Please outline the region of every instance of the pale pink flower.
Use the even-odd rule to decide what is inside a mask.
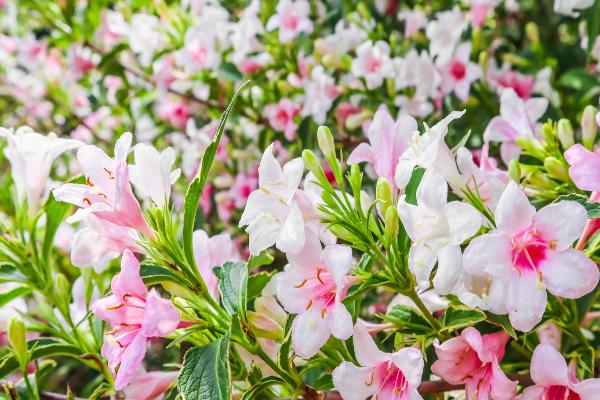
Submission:
[[[177,128],[184,128],[186,125],[190,114],[189,105],[181,98],[174,96],[163,96],[161,100],[159,100],[157,107],[157,114],[159,118]]]
[[[92,267],[98,272],[103,271],[107,266],[109,261],[119,256],[126,249],[136,253],[143,253],[142,247],[137,243],[140,239],[135,229],[130,228],[115,224],[103,219],[97,217],[93,214],[90,214],[84,218],[85,226],[75,234],[72,241],[71,262],[78,267]]]
[[[373,168],[377,176],[386,178],[391,185],[395,188],[395,183],[394,179],[396,167],[400,157],[407,148],[414,132],[418,130],[417,121],[409,115],[402,115],[395,121],[386,108],[380,108],[376,113],[367,131],[367,137],[370,144],[362,143],[357,146],[350,155],[347,162],[350,165],[363,162],[369,163]]]
[[[142,368],[140,368],[133,378],[130,384],[126,386],[123,390],[125,398],[139,400],[154,400],[159,399],[163,395],[179,374],[179,371],[157,371],[147,372]]]
[[[220,57],[215,47],[216,43],[216,38],[212,33],[198,27],[191,27],[185,34],[185,39],[184,47],[176,52],[174,55],[176,63],[182,67],[187,73],[194,74],[202,70],[208,69],[208,70],[217,68],[220,63]]]
[[[474,27],[481,27],[485,21],[486,15],[498,5],[499,1],[497,0],[471,0],[466,3],[470,5],[470,14],[471,22]]]
[[[102,45],[103,49],[107,50],[111,49],[127,35],[129,30],[129,27],[123,16],[120,12],[109,10],[104,10],[101,16],[101,24],[95,34],[96,38]]]
[[[104,85],[107,90],[107,94],[106,94],[109,104],[114,105],[117,103],[116,92],[123,86],[123,82],[121,78],[117,76],[109,75],[104,78]]]
[[[568,149],[564,154],[565,159],[570,164],[569,174],[576,186],[580,189],[590,191],[600,191],[600,153],[589,151],[580,144],[575,144]]]
[[[526,196],[513,180],[507,186],[499,200],[495,210],[496,229],[487,234],[477,237],[470,242],[463,255],[463,266],[468,273],[478,276],[483,276],[506,283],[505,302],[511,323],[516,329],[526,332],[531,330],[541,319],[546,307],[547,296],[546,289],[556,296],[568,298],[578,298],[588,293],[596,287],[599,279],[599,272],[596,264],[580,251],[572,249],[571,245],[583,232],[587,219],[587,213],[584,207],[576,202],[566,201],[550,204],[537,211],[529,202]]]
[[[140,263],[128,249],[124,251],[121,266],[121,272],[113,278],[111,285],[112,294],[93,303],[92,309],[95,316],[110,323],[112,330],[105,334],[105,340],[102,350],[102,355],[107,358],[109,367],[115,378],[115,389],[121,390],[132,380],[136,372],[141,365],[147,349],[148,340],[158,337],[165,337],[173,332],[179,324],[180,320],[179,314],[170,301],[161,297],[153,288],[149,293],[140,276]]]
[[[173,169],[173,165],[176,157],[175,151],[170,146],[159,152],[154,146],[142,143],[139,143],[133,147],[133,151],[135,159],[135,164],[129,166],[130,180],[135,187],[137,191],[145,197],[149,197],[158,207],[163,207],[169,203],[171,191],[171,187],[179,177],[181,172],[179,168]]]
[[[298,187],[300,183],[304,169],[304,165],[301,158],[294,159],[286,163],[282,168],[273,155],[273,143],[263,153],[258,171],[259,175],[259,188],[253,191],[250,195],[243,213],[240,219],[239,226],[247,226],[246,231],[249,235],[249,245],[251,254],[256,255],[265,249],[275,244],[278,249],[287,253],[298,253],[304,245],[305,233],[304,219],[297,202]]]
[[[469,61],[472,45],[467,42],[459,45],[451,58],[448,62],[441,66],[442,78],[442,89],[444,93],[454,92],[461,101],[466,102],[468,99],[471,83],[480,78],[482,74],[481,67],[477,64]]]
[[[279,28],[279,39],[281,43],[289,43],[301,33],[311,33],[313,30],[313,24],[310,18],[310,5],[308,1],[304,0],[280,0],[277,5],[276,10],[276,14],[272,16],[268,21],[266,27],[269,32]]]
[[[398,13],[398,18],[400,21],[404,21],[404,36],[409,39],[413,34],[417,32],[426,25],[427,21],[426,15],[422,11],[416,10],[407,10]]]
[[[417,389],[421,382],[424,362],[421,352],[414,348],[404,348],[394,353],[385,353],[378,349],[367,329],[364,322],[359,320],[354,327],[353,341],[356,358],[361,366],[357,366],[347,361],[342,362],[333,372],[333,383],[335,388],[345,400],[364,400],[370,397],[380,399],[423,400]]]
[[[526,100],[530,98],[534,90],[535,82],[535,77],[531,75],[524,75],[512,70],[503,70],[490,77],[493,83],[498,86],[498,92],[500,96],[505,88],[512,88],[521,99]]]
[[[213,272],[213,268],[222,266],[226,261],[237,261],[241,259],[238,249],[228,233],[222,233],[209,237],[205,231],[200,229],[193,233],[193,242],[194,258],[200,274],[206,285],[211,296],[216,299],[219,299],[218,279]]]
[[[72,73],[74,78],[77,80],[81,79],[86,73],[94,69],[99,61],[99,56],[93,52],[90,48],[81,46],[80,44],[73,44],[69,49],[68,60],[68,64]]]
[[[416,193],[418,206],[406,202],[406,196],[402,195],[398,201],[398,214],[407,233],[413,242],[409,252],[409,267],[416,277],[417,283],[422,290],[429,287],[430,274],[437,261],[438,268],[433,281],[434,287],[442,294],[450,293],[457,283],[461,270],[461,252],[460,245],[479,230],[482,222],[481,214],[470,204],[459,201],[447,202],[448,190],[447,184],[443,177],[433,169],[428,169],[422,178]]]
[[[324,124],[328,111],[332,108],[333,102],[343,91],[335,85],[335,81],[333,77],[329,76],[321,65],[313,67],[308,78],[301,81],[304,91],[304,104],[301,113],[304,117],[308,116],[312,117],[317,124]]]
[[[387,42],[381,40],[374,43],[371,41],[367,41],[360,45],[356,50],[356,58],[352,61],[351,70],[353,75],[358,78],[364,78],[368,89],[374,89],[381,86],[384,80],[392,75],[394,70],[393,63],[390,57],[390,48]]]
[[[441,344],[434,343],[435,350],[438,358],[432,366],[432,372],[451,384],[465,384],[467,400],[513,400],[516,394],[517,382],[509,380],[499,366],[505,352],[505,346],[510,337],[503,331],[491,334],[482,335],[472,326],[462,331],[460,336],[448,340]]]
[[[296,136],[297,125],[295,124],[294,119],[300,112],[300,107],[289,99],[285,98],[274,104],[270,104],[265,107],[265,113],[272,128],[279,132],[283,132],[287,141],[293,141]]]
[[[459,41],[462,34],[466,28],[467,24],[463,13],[457,5],[451,10],[440,12],[436,14],[436,19],[428,22],[426,28],[426,37],[430,40],[429,51],[432,57],[437,57],[437,62],[444,64],[451,58],[455,48]]]
[[[318,351],[327,341],[331,335],[342,340],[348,339],[352,334],[352,317],[342,302],[348,289],[353,283],[353,278],[347,275],[353,264],[352,250],[348,247],[339,245],[332,245],[322,248],[318,238],[312,231],[307,230],[305,245],[297,255],[287,254],[289,263],[283,272],[277,275],[277,297],[287,312],[297,314],[292,326],[292,342],[294,350],[300,357],[308,359],[315,355]]]
[[[531,377],[535,385],[525,389],[520,397],[520,400],[592,400],[597,398],[600,391],[600,379],[594,378],[581,381],[577,378],[575,371],[568,368],[564,358],[557,350],[550,345],[546,344],[540,344],[535,349],[532,357],[530,371]]]
[[[124,133],[117,141],[115,145],[115,158],[111,159],[98,147],[91,145],[82,146],[78,151],[77,158],[86,178],[86,184],[65,183],[52,191],[57,200],[74,204],[79,207],[75,214],[67,219],[67,222],[79,221],[89,214],[93,214],[100,218],[121,226],[133,228],[150,236],[153,235],[143,216],[140,205],[134,195],[129,180],[128,166],[126,161],[132,138],[131,133]]]
[[[544,98],[531,98],[524,101],[517,95],[513,89],[507,88],[502,92],[500,110],[500,116],[494,117],[488,125],[484,133],[484,140],[487,142],[501,142],[501,156],[503,161],[507,164],[514,158],[518,158],[520,154],[520,149],[516,142],[516,138],[529,138],[534,139],[539,136],[539,125],[536,121],[540,119],[546,111],[548,104],[548,100]]]
[[[250,195],[258,186],[258,179],[255,172],[248,173],[240,172],[235,176],[233,184],[229,190],[228,193],[230,197],[233,201],[236,209],[240,209],[245,206]]]

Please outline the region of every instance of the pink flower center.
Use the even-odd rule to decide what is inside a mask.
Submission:
[[[528,270],[535,271],[539,269],[540,263],[546,259],[546,255],[547,249],[554,249],[556,245],[555,240],[548,241],[542,237],[541,233],[539,232],[532,226],[512,238],[512,264],[522,271]]]
[[[364,382],[368,386],[373,384],[377,384],[377,390],[372,399],[384,400],[385,399],[394,400],[403,398],[403,394],[408,386],[408,382],[402,371],[391,361],[380,363],[373,371],[369,382]]]
[[[312,277],[306,279],[294,287],[296,288],[300,288],[305,286],[310,289],[310,297],[306,308],[307,310],[314,306],[321,308],[321,315],[324,319],[327,311],[335,302],[337,291],[337,287],[330,273],[325,269],[321,267],[317,267],[316,274]]]
[[[283,126],[287,125],[290,121],[291,120],[290,116],[286,110],[282,108],[279,108],[278,112],[276,117],[280,124],[284,125]]]
[[[295,12],[290,12],[288,13],[284,14],[281,20],[282,22],[283,27],[284,27],[289,30],[295,31],[298,27],[299,23],[299,19]]]
[[[461,80],[465,77],[466,73],[466,67],[462,62],[458,61],[452,61],[450,65],[450,72],[452,76],[453,76],[456,81]]]
[[[377,71],[380,67],[381,66],[381,62],[379,58],[374,56],[368,56],[365,61],[365,69],[369,72],[373,72]]]
[[[572,391],[566,386],[560,386],[554,385],[556,386],[551,386],[546,389],[544,399],[551,400],[581,400],[580,396],[576,393]]]
[[[208,51],[203,47],[199,47],[192,53],[192,57],[198,64],[203,65],[208,57]]]

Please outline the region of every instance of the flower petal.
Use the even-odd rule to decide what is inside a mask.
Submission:
[[[116,377],[114,386],[116,390],[121,390],[130,383],[135,374],[142,364],[142,362],[147,350],[147,338],[139,332],[130,344],[127,347],[123,353],[120,365]]]
[[[556,250],[561,251],[566,249],[581,236],[587,222],[587,213],[585,207],[578,203],[573,201],[561,201],[546,206],[539,210],[534,217],[534,224],[536,228],[543,236],[547,241],[556,240]]]
[[[501,196],[495,211],[495,217],[498,230],[509,236],[514,236],[531,225],[534,216],[536,212],[535,208],[532,206],[524,193],[519,187],[515,181],[510,181]]]
[[[343,399],[348,400],[364,400],[376,393],[377,387],[372,381],[373,368],[369,367],[358,367],[348,361],[344,361],[334,370],[332,375],[334,388],[339,392]]]
[[[327,321],[321,316],[321,311],[318,307],[314,306],[299,314],[294,320],[292,326],[292,344],[295,352],[300,358],[308,359],[316,355],[320,348],[326,343],[330,336],[330,330]]]
[[[542,274],[542,280],[552,294],[562,297],[575,299],[581,297],[590,292],[596,287],[600,278],[600,273],[596,264],[582,252],[574,249],[568,249],[562,252],[551,251],[547,252],[547,257],[540,265],[540,270]]]
[[[515,329],[524,332],[528,332],[532,330],[534,326],[540,322],[546,308],[547,298],[546,288],[538,281],[535,272],[531,271],[522,271],[520,276],[518,276],[519,272],[514,271],[508,289],[507,306],[509,313],[509,318],[512,325]]]
[[[550,345],[546,344],[540,344],[535,349],[531,361],[530,373],[533,381],[538,385],[549,386],[555,385],[564,386],[568,385],[569,379],[568,367],[564,358],[559,352]]]

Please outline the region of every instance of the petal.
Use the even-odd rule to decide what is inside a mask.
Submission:
[[[420,351],[414,348],[403,348],[392,355],[392,359],[394,363],[402,372],[411,386],[418,387],[421,381],[424,365],[423,357]]]
[[[597,398],[600,391],[600,378],[591,378],[593,379],[588,379],[581,382],[577,384],[572,385],[572,389],[581,397],[581,400],[593,400]]]
[[[509,236],[514,236],[530,226],[536,211],[529,201],[524,193],[519,187],[515,181],[510,181],[501,196],[495,211],[496,224],[499,231]]]
[[[473,238],[463,253],[463,267],[468,273],[479,276],[488,274],[501,279],[508,279],[512,270],[512,259],[511,261],[512,249],[511,242],[507,236],[496,232],[487,234]]]
[[[276,247],[283,252],[294,254],[299,253],[303,248],[305,240],[305,230],[303,216],[296,202],[294,202],[290,207],[290,211],[281,228],[276,241]]]
[[[317,235],[311,230],[306,230],[305,235],[305,242],[301,251],[296,254],[287,253],[286,256],[291,266],[301,269],[308,272],[313,271],[316,267],[320,266],[322,247]]]
[[[433,169],[432,168],[425,171],[416,193],[418,206],[423,206],[429,210],[442,212],[447,202],[448,190],[448,186],[444,178]]]
[[[459,246],[447,246],[438,251],[438,267],[433,282],[435,289],[442,295],[451,293],[456,285],[462,268],[462,254]]]
[[[469,204],[458,201],[453,201],[446,205],[445,210],[446,218],[448,222],[450,237],[450,242],[455,245],[459,245],[467,239],[476,234],[480,227],[482,222],[482,216],[474,207]]]
[[[344,305],[337,298],[333,306],[328,312],[331,314],[326,316],[328,317],[329,328],[333,336],[341,340],[347,340],[352,336],[353,332],[352,317]]]
[[[327,245],[323,251],[322,258],[325,265],[324,265],[332,276],[338,288],[343,288],[345,278],[352,266],[353,262],[352,251],[350,247],[335,244],[337,245]]]
[[[383,362],[389,360],[389,355],[383,352],[379,349],[368,331],[366,326],[362,320],[358,320],[354,328],[353,342],[356,358],[361,365],[368,367],[374,367]]]
[[[343,399],[348,400],[365,400],[374,394],[378,387],[372,383],[373,368],[369,367],[358,367],[347,361],[345,361],[336,368],[334,370],[332,375],[334,388],[339,392]]]
[[[412,175],[414,169],[417,164],[416,159],[412,159],[406,158],[401,157],[396,166],[395,175],[395,182],[397,187],[403,189],[409,182]]]
[[[499,365],[498,361],[495,357],[492,362],[492,374],[490,383],[491,385],[491,397],[495,400],[512,400],[516,397],[517,383],[519,382],[509,380],[508,378],[502,370]]]
[[[524,332],[529,332],[540,322],[546,308],[547,296],[545,287],[538,281],[535,272],[531,271],[522,271],[520,276],[517,275],[520,273],[515,271],[508,288],[507,306],[509,313],[509,318],[512,325],[515,329]]]
[[[140,263],[130,250],[126,249],[123,253],[121,264],[121,272],[113,278],[111,285],[112,292],[117,298],[122,299],[127,295],[135,295],[142,298],[146,298],[147,290],[140,275]]]
[[[557,296],[574,299],[581,297],[595,289],[600,278],[600,273],[596,264],[582,252],[574,249],[568,249],[562,252],[551,251],[547,252],[547,257],[539,266],[543,282],[551,293]]]
[[[542,97],[532,98],[527,100],[524,105],[527,116],[530,121],[538,121],[543,116],[547,109],[549,103],[547,99]]]
[[[511,87],[503,90],[501,97],[500,113],[506,120],[510,122],[511,126],[517,131],[519,135],[527,136],[532,134],[529,120],[525,110],[525,106],[523,101],[515,92]]]
[[[296,316],[292,325],[292,344],[295,352],[300,358],[308,359],[316,355],[320,348],[326,343],[330,336],[330,330],[327,321],[322,316],[319,307],[314,306]]]
[[[524,389],[521,395],[520,400],[538,400],[543,399],[544,392],[546,387],[542,386],[534,385],[535,386],[528,387]]]
[[[501,159],[507,166],[513,158],[518,160],[521,153],[521,148],[513,141],[507,141],[501,144]]]
[[[281,229],[282,229],[281,224],[274,216],[270,214],[262,213],[245,229],[249,236],[249,248],[251,255],[258,255],[262,251],[274,245],[280,235]]]
[[[131,343],[127,347],[124,352],[122,358],[116,377],[114,386],[116,390],[120,390],[129,384],[138,369],[141,365],[147,349],[147,340],[145,336],[140,333],[138,333]]]
[[[287,265],[283,272],[277,274],[275,278],[277,283],[277,297],[287,312],[294,313],[300,313],[304,312],[309,304],[313,288],[308,285],[303,284],[305,280],[314,275],[313,271],[305,270],[295,267],[291,265]]]
[[[302,158],[295,158],[286,163],[283,168],[283,174],[286,181],[287,187],[292,195],[298,187],[301,181],[304,170],[304,163]]]
[[[488,125],[484,133],[484,140],[487,142],[491,141],[495,142],[499,142],[514,141],[514,139],[518,134],[511,125],[510,122],[502,117],[498,116],[493,118]]]
[[[154,289],[150,291],[146,300],[146,307],[141,331],[143,335],[149,338],[158,337],[164,337],[175,331],[180,321],[179,313],[172,304],[170,300],[164,299],[159,296]]]
[[[530,373],[532,379],[537,385],[548,386],[556,385],[565,386],[569,384],[568,368],[564,357],[555,349],[551,345],[545,344],[540,344],[535,349],[531,361]],[[547,366],[553,366],[550,368]]]
[[[366,143],[360,143],[352,152],[349,157],[347,161],[348,164],[351,165],[363,162],[375,163],[375,156],[372,149],[370,145]]]
[[[586,149],[580,144],[575,144],[568,149],[564,154],[565,158],[570,165],[569,174],[575,183],[577,187],[583,190],[598,191],[600,190],[600,155],[592,152]]]
[[[556,247],[556,251],[561,251],[567,248],[580,237],[587,223],[587,212],[584,206],[574,201],[561,201],[546,206],[539,210],[534,217],[534,225],[547,241],[557,240]]]

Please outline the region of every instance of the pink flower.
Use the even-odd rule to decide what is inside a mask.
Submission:
[[[234,202],[235,208],[240,209],[244,207],[251,193],[257,188],[258,184],[258,179],[255,173],[248,173],[240,172],[234,177],[234,182],[228,192],[229,196]]]
[[[590,400],[598,398],[600,391],[600,379],[588,379],[580,382],[577,378],[575,372],[569,369],[562,355],[550,345],[546,344],[541,344],[536,347],[532,357],[530,371],[532,380],[536,385],[526,388],[520,398],[522,400]]]
[[[487,14],[497,6],[499,0],[471,0],[467,3],[470,4],[470,12],[472,25],[475,27],[481,27],[485,21]]]
[[[504,356],[505,346],[509,339],[508,335],[503,331],[491,334],[482,335],[472,326],[462,331],[460,336],[448,340],[441,344],[434,343],[435,350],[438,358],[432,366],[432,372],[452,384],[465,384],[467,400],[510,400],[515,399],[517,382],[509,380],[501,369],[499,363]]]
[[[361,366],[359,367],[347,361],[342,362],[333,372],[333,383],[335,388],[345,400],[363,400],[371,397],[377,399],[394,400],[418,400],[422,399],[417,389],[421,382],[424,362],[420,351],[414,348],[404,348],[394,353],[385,353],[378,349],[370,335],[364,322],[359,320],[354,327],[353,343],[356,357]]]
[[[481,77],[482,73],[481,69],[478,64],[473,63],[469,61],[472,47],[470,43],[463,43],[458,46],[451,59],[445,64],[441,66],[441,72],[443,77],[442,84],[442,90],[446,93],[454,92],[461,101],[467,102],[471,83]]]
[[[408,11],[403,11],[398,14],[398,19],[404,22],[404,36],[409,39],[413,34],[417,32],[427,24],[427,19],[426,15],[422,12],[418,10],[406,10]]]
[[[293,141],[296,136],[297,125],[294,123],[294,119],[300,112],[300,107],[289,99],[285,98],[280,100],[278,104],[270,104],[265,107],[265,112],[268,119],[269,123],[274,130],[284,133],[285,136],[288,141]]]
[[[161,298],[155,290],[148,291],[140,276],[140,264],[131,251],[125,250],[123,254],[120,273],[114,277],[111,284],[112,294],[93,303],[92,310],[95,316],[110,323],[112,331],[105,333],[106,339],[102,349],[102,355],[107,358],[110,370],[115,376],[115,389],[121,390],[131,381],[141,364],[147,349],[148,340],[158,337],[165,337],[174,331],[180,322],[180,316],[169,300]]]
[[[277,5],[276,12],[268,21],[266,27],[269,32],[279,28],[279,39],[281,43],[289,43],[301,33],[311,33],[313,30],[313,24],[310,18],[310,5],[308,1],[304,0],[280,0]]]
[[[498,280],[508,285],[504,300],[513,327],[526,332],[531,330],[541,319],[546,307],[547,294],[546,289],[556,296],[568,298],[579,298],[595,288],[599,279],[599,272],[596,264],[580,251],[571,248],[571,244],[581,235],[587,220],[587,213],[584,207],[576,202],[566,201],[551,204],[537,211],[529,202],[525,195],[515,182],[510,181],[499,200],[495,210],[496,229],[472,240],[463,255],[463,266],[467,272],[476,276],[486,276],[493,280]]]
[[[229,234],[223,233],[210,237],[204,230],[196,230],[193,235],[193,245],[195,261],[202,278],[207,286],[210,295],[215,299],[219,299],[218,283],[218,279],[213,272],[213,268],[221,266],[228,261],[237,261],[241,259],[237,247],[233,242]]]
[[[179,373],[178,371],[159,371],[145,372],[142,367],[135,375],[132,382],[127,386],[124,389],[125,398],[139,400],[154,400],[159,398],[168,388],[177,377]]]
[[[407,148],[414,132],[418,130],[417,121],[409,115],[402,115],[395,121],[386,108],[380,108],[376,113],[368,129],[367,136],[370,144],[364,143],[359,144],[349,156],[348,161],[350,165],[362,162],[367,162],[372,165],[377,176],[386,178],[391,185],[395,188],[395,182],[394,178],[397,165],[400,157]]]
[[[351,70],[355,77],[365,79],[367,88],[374,89],[382,85],[384,79],[391,76],[394,70],[393,63],[390,57],[390,48],[387,42],[381,40],[374,43],[371,41],[367,41],[361,44],[356,50],[356,58],[352,61]]]
[[[183,100],[177,97],[171,96],[164,96],[159,102],[157,108],[157,113],[160,118],[174,127],[180,129],[186,127],[186,126],[190,113],[188,104]]]
[[[565,159],[570,164],[569,174],[577,187],[583,190],[592,191],[600,191],[600,153],[589,151],[580,144],[575,144],[568,149],[564,154]]]
[[[484,133],[484,140],[487,142],[493,141],[502,143],[501,148],[501,156],[503,161],[507,164],[514,158],[518,158],[520,154],[520,149],[517,145],[515,140],[518,138],[536,138],[539,133],[539,128],[536,121],[540,119],[546,111],[548,104],[548,100],[544,98],[534,98],[524,101],[517,95],[513,89],[507,88],[502,92],[500,110],[500,116],[494,117],[488,125]]]
[[[185,43],[183,48],[176,52],[174,56],[177,64],[183,67],[187,73],[193,74],[206,69],[215,69],[220,64],[220,57],[215,48],[217,38],[215,35],[197,27],[191,27],[185,34]]]
[[[512,88],[521,99],[526,100],[530,98],[534,90],[535,78],[531,75],[523,75],[512,70],[508,70],[503,72],[498,76],[494,78],[496,83],[499,87],[499,89]]]
[[[151,236],[153,235],[144,218],[139,204],[133,193],[129,180],[128,166],[126,161],[132,138],[131,133],[124,133],[115,144],[115,158],[111,159],[98,147],[91,145],[82,146],[78,151],[77,158],[86,178],[86,184],[65,183],[53,191],[55,199],[73,204],[79,207],[75,214],[67,219],[67,223],[81,220],[91,213],[111,223],[132,228]]]
[[[352,334],[352,318],[342,302],[348,289],[353,282],[352,278],[347,276],[353,263],[352,252],[349,247],[338,245],[332,245],[322,248],[318,238],[312,231],[307,230],[304,248],[296,255],[287,254],[289,263],[283,272],[277,275],[277,297],[287,312],[298,314],[292,324],[292,342],[294,350],[300,357],[308,359],[315,355],[326,342],[331,335],[342,340],[348,339]]]

